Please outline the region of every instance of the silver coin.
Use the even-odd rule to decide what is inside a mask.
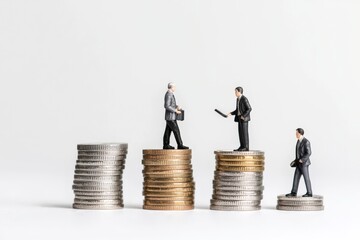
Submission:
[[[104,186],[117,185],[121,185],[124,183],[121,181],[106,181],[108,182],[102,181],[91,181],[75,180],[72,182],[76,185],[85,186]]]
[[[217,195],[213,194],[212,197],[214,199],[220,200],[233,201],[259,201],[263,199],[263,195],[245,195],[237,196],[239,195],[234,196],[228,195]]]
[[[228,211],[253,211],[260,210],[261,208],[261,206],[223,206],[211,205],[210,208],[211,210]]]
[[[102,200],[96,199],[97,200],[91,199],[83,199],[75,198],[74,201],[75,204],[91,204],[98,205],[102,204],[109,205],[107,204],[114,205],[121,205],[123,204],[123,200],[121,199],[122,200],[115,199],[117,200],[100,199]]]
[[[107,170],[102,171],[98,171],[80,170],[75,170],[75,175],[79,175],[96,176],[115,176],[122,175],[122,170],[113,171]]]
[[[123,198],[122,194],[114,195],[93,195],[95,196],[89,195],[77,195],[76,193],[75,197],[76,199],[93,200],[122,200]]]
[[[249,190],[256,191],[260,191],[264,190],[264,187],[262,186],[238,186],[234,187],[230,186],[213,186],[214,191],[215,190],[232,191],[236,192],[237,191],[244,191]]]
[[[213,186],[229,186],[233,187],[244,186],[262,186],[262,181],[244,181],[232,182],[220,181],[214,180],[213,182]]]
[[[261,202],[262,201],[232,201],[222,200],[212,199],[211,201],[211,205],[224,206],[259,206]]]
[[[263,177],[263,173],[261,172],[244,172],[226,171],[214,171],[215,176],[224,177],[261,177],[261,178]]]
[[[251,176],[250,178],[250,176],[242,177],[233,177],[229,176],[225,177],[216,176],[215,175],[214,180],[218,181],[231,182],[248,181],[261,181],[264,179],[261,177],[255,177]]]
[[[76,163],[76,165],[83,166],[123,166],[125,165],[125,161],[87,161],[77,160]]]
[[[255,196],[262,195],[262,190],[229,190],[220,190],[214,189],[214,194],[217,195],[237,196]]]
[[[98,151],[82,150],[78,150],[78,156],[92,156],[96,157],[111,156],[115,156],[126,157],[127,153],[128,153],[127,150],[122,150],[104,151]]]
[[[118,191],[122,190],[122,186],[120,185],[111,185],[91,186],[87,186],[77,185],[73,184],[72,187],[73,190],[80,191]]]
[[[278,200],[282,200],[287,201],[287,200],[296,201],[305,201],[303,200],[310,201],[323,200],[323,196],[318,195],[314,195],[311,197],[305,197],[299,196],[291,197],[287,197],[284,195],[279,195],[278,198]]]
[[[321,206],[323,205],[323,201],[322,200],[308,201],[293,201],[285,200],[287,201],[282,200],[278,200],[278,205],[285,206]]]
[[[99,196],[120,196],[118,195],[122,196],[123,193],[122,190],[118,190],[96,191],[78,190],[74,190],[75,195],[78,196],[94,196],[92,197]]]
[[[277,205],[277,210],[294,211],[320,211],[324,210],[324,206],[283,206]]]
[[[79,175],[75,175],[74,178],[74,180],[85,181],[105,181],[103,182],[112,181],[119,181],[123,178],[122,177],[121,175],[109,176],[93,176]]]
[[[76,170],[83,170],[92,171],[96,171],[100,170],[101,171],[105,170],[116,171],[124,169],[124,166],[113,165],[107,166],[109,165],[100,165],[102,166],[96,165],[78,165],[78,163],[75,167]]]
[[[126,143],[98,143],[96,144],[78,144],[77,147],[78,150],[103,150],[107,151],[116,150],[127,150],[128,146],[128,144]]]
[[[78,155],[78,160],[87,161],[106,161],[104,162],[110,161],[114,161],[125,160],[126,158],[126,156],[112,156],[106,155],[96,156]]]
[[[73,208],[78,209],[99,210],[108,210],[121,209],[125,206],[121,205],[116,205],[118,204],[111,205],[107,204],[109,205],[102,204],[98,205],[94,204],[75,204],[74,202],[73,207]]]
[[[262,151],[257,150],[245,151],[236,151],[222,150],[218,150],[213,152],[217,155],[219,154],[224,155],[236,155],[241,156],[258,155],[264,155],[264,152]]]

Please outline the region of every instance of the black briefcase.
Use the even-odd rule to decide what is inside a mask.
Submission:
[[[295,167],[299,164],[299,160],[298,159],[294,159],[296,160],[293,160],[290,164],[291,167]]]
[[[182,112],[180,114],[176,114],[176,120],[181,121],[185,120],[184,119],[184,110],[179,110]]]

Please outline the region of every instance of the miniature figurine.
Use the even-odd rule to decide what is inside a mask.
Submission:
[[[291,164],[292,167],[296,167],[294,175],[293,184],[291,192],[292,193],[286,194],[286,197],[295,197],[297,194],[299,183],[301,176],[302,175],[303,175],[307,191],[307,193],[301,197],[312,197],[312,191],[308,168],[311,163],[310,158],[309,158],[311,154],[311,146],[309,140],[304,137],[303,138],[304,132],[305,131],[301,128],[297,128],[299,129],[296,129],[296,137],[298,140],[296,146],[296,158]]]
[[[235,115],[234,121],[239,123],[238,124],[238,131],[240,143],[240,147],[239,148],[234,150],[235,151],[249,151],[249,142],[248,125],[248,121],[250,121],[250,113],[252,109],[247,98],[243,95],[243,88],[241,87],[236,87],[235,90],[235,94],[237,98],[236,103],[236,108],[234,111],[227,114],[227,117],[231,115]]]
[[[181,140],[180,130],[177,123],[177,115],[179,115],[183,114],[183,112],[181,108],[177,105],[176,104],[174,93],[176,89],[176,87],[174,83],[169,83],[168,86],[168,90],[165,95],[164,101],[165,113],[166,126],[163,138],[163,149],[175,149],[174,147],[170,145],[170,138],[171,132],[173,132],[178,146],[178,149],[189,149],[189,147],[183,145],[182,138]]]

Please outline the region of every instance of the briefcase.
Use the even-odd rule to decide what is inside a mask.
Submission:
[[[176,120],[181,121],[185,120],[184,119],[184,110],[180,110],[181,112],[181,114],[176,114]]]
[[[293,160],[290,164],[291,167],[295,167],[299,164],[299,160],[298,159],[294,159],[296,160]]]

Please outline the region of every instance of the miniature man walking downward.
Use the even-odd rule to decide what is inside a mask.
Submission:
[[[237,98],[236,105],[236,109],[233,111],[227,114],[227,116],[231,115],[235,115],[234,121],[239,123],[238,124],[238,131],[240,143],[240,147],[239,148],[234,150],[235,151],[249,151],[249,142],[248,125],[248,121],[250,121],[250,113],[252,109],[248,100],[243,94],[243,88],[241,87],[236,87],[235,90],[235,94]]]
[[[165,95],[164,101],[165,113],[166,126],[163,138],[163,149],[174,149],[174,147],[170,145],[170,138],[171,132],[173,132],[178,146],[178,149],[188,149],[189,147],[183,145],[183,143],[181,137],[180,132],[176,119],[176,114],[181,114],[181,108],[177,105],[176,104],[174,93],[176,89],[176,87],[174,83],[169,83],[168,86],[168,90]]]
[[[298,140],[296,146],[296,158],[292,163],[296,167],[293,180],[293,186],[291,192],[291,193],[285,195],[288,197],[296,196],[297,194],[299,183],[301,176],[302,175],[303,175],[307,191],[307,193],[301,197],[312,197],[312,191],[308,168],[311,163],[309,158],[311,154],[311,146],[309,140],[307,140],[304,136],[303,138],[304,132],[305,131],[301,128],[297,128],[299,129],[296,129],[296,137]]]

